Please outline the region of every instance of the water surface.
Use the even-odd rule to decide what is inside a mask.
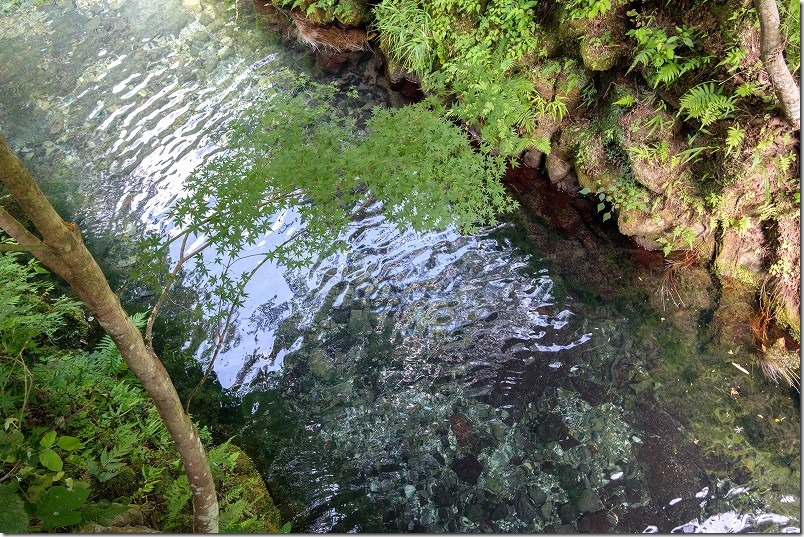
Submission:
[[[259,465],[295,531],[664,531],[797,531],[800,526],[799,401],[789,390],[768,383],[751,369],[751,356],[745,350],[721,348],[710,341],[705,322],[717,293],[703,278],[701,301],[684,309],[658,307],[654,294],[662,275],[640,268],[615,244],[592,248],[577,237],[554,232],[521,212],[504,225],[467,238],[451,230],[420,236],[398,231],[384,222],[379,207],[370,207],[356,218],[348,233],[350,250],[294,272],[269,264],[253,282],[233,338],[214,366],[219,382],[243,398],[241,443]],[[165,226],[164,215],[188,174],[220,152],[223,127],[245,108],[270,95],[279,70],[306,71],[306,55],[281,49],[243,3],[83,0],[23,9],[0,19],[0,127],[66,217],[78,221],[104,261],[126,267],[125,238]],[[361,75],[374,73],[375,64],[362,63],[341,75],[342,82],[359,86],[359,109],[395,100]],[[264,240],[269,244],[289,229],[282,228]],[[698,319],[685,326],[670,316]]]

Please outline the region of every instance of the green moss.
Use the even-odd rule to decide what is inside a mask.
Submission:
[[[359,26],[367,24],[370,19],[370,14],[366,2],[359,0],[340,0],[335,9],[334,14],[338,21],[348,26]]]
[[[715,273],[721,280],[728,279],[733,279],[751,288],[758,288],[760,284],[760,276],[756,273],[737,263],[729,261],[725,261],[718,257],[715,262]]]
[[[587,68],[593,71],[605,71],[610,69],[614,66],[621,55],[621,47],[610,45],[596,38],[581,40],[580,47],[580,54],[584,64]]]
[[[270,495],[262,478],[249,457],[237,446],[230,443],[227,447],[226,454],[236,457],[235,466],[221,485],[220,490],[221,496],[232,490],[242,490],[244,503],[251,505],[250,510],[255,516],[251,523],[238,523],[226,531],[244,531],[262,533],[277,533],[281,527],[281,520],[279,511]],[[226,514],[226,509],[222,513],[222,519]]]

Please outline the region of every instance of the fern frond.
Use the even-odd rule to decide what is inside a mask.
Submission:
[[[728,156],[734,150],[738,148],[742,143],[744,139],[745,134],[745,130],[738,125],[733,125],[728,128],[727,136],[725,141],[727,149],[726,154]]]
[[[680,104],[679,113],[686,111],[686,119],[694,118],[700,120],[703,127],[708,126],[718,120],[725,118],[735,110],[734,96],[727,97],[723,95],[721,88],[715,86],[714,82],[704,82],[688,90],[680,99]]]

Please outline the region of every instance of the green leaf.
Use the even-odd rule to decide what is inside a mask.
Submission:
[[[635,104],[636,100],[634,96],[630,94],[628,94],[623,97],[613,102],[614,105],[625,106],[631,106]]]
[[[59,455],[49,448],[47,448],[41,452],[40,451],[39,457],[40,463],[44,466],[49,470],[56,472],[62,471],[63,466],[63,462]]]
[[[611,213],[609,212],[607,212],[603,215],[602,220],[604,222],[610,219],[611,217]]]
[[[79,439],[71,436],[63,436],[59,438],[57,445],[61,448],[67,451],[72,451],[76,449],[82,445]]]
[[[41,439],[40,444],[42,447],[47,448],[51,447],[54,443],[57,435],[56,431],[50,431]]]
[[[602,212],[605,208],[605,204],[601,202],[597,206],[597,210],[598,212]]]
[[[579,191],[579,194],[584,195],[591,193],[591,190],[587,187],[585,187]]]
[[[290,533],[291,531],[291,522],[287,522],[279,529],[280,533]]]
[[[82,506],[88,497],[90,492],[89,486],[85,483],[79,482],[71,489],[61,486],[53,486],[43,494],[37,503],[35,514],[43,522],[45,529],[49,529],[77,524],[81,521],[81,515],[77,510]]]
[[[0,532],[5,533],[25,533],[29,524],[29,518],[24,508],[24,503],[21,497],[14,492],[9,485],[0,485],[0,518]]]
[[[86,520],[90,520],[98,523],[102,525],[108,525],[114,518],[130,510],[130,506],[127,501],[123,503],[112,503],[107,500],[101,500],[97,503],[89,502],[82,507],[80,511]]]

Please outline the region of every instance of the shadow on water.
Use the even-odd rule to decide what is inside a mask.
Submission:
[[[704,269],[690,269],[685,307],[657,300],[662,259],[624,243],[581,209],[583,202],[537,187],[521,194],[526,207],[504,225],[468,238],[451,230],[419,236],[389,228],[376,207],[356,219],[348,234],[351,250],[292,273],[275,264],[254,283],[233,338],[214,371],[227,397],[210,396],[228,427],[240,426],[240,442],[258,464],[296,531],[509,531],[513,532],[782,531],[800,527],[800,399],[759,376],[744,351],[721,348],[710,341],[707,322],[716,294]],[[249,7],[217,2],[83,0],[22,11],[0,21],[0,126],[63,212],[82,226],[94,250],[121,274],[137,261],[130,240],[145,229],[156,230],[187,175],[218,153],[220,129],[241,110],[271,90],[273,73],[282,66],[305,64],[305,56],[279,50],[258,26]],[[193,353],[203,360],[205,327],[181,312],[198,300],[193,285],[186,285],[167,313],[175,319],[160,326],[162,355],[180,360]],[[377,66],[365,63],[347,68],[340,79],[359,88],[365,108],[393,99],[360,77]],[[176,370],[190,385],[201,373]],[[144,291],[132,297],[145,303],[152,298]]]

